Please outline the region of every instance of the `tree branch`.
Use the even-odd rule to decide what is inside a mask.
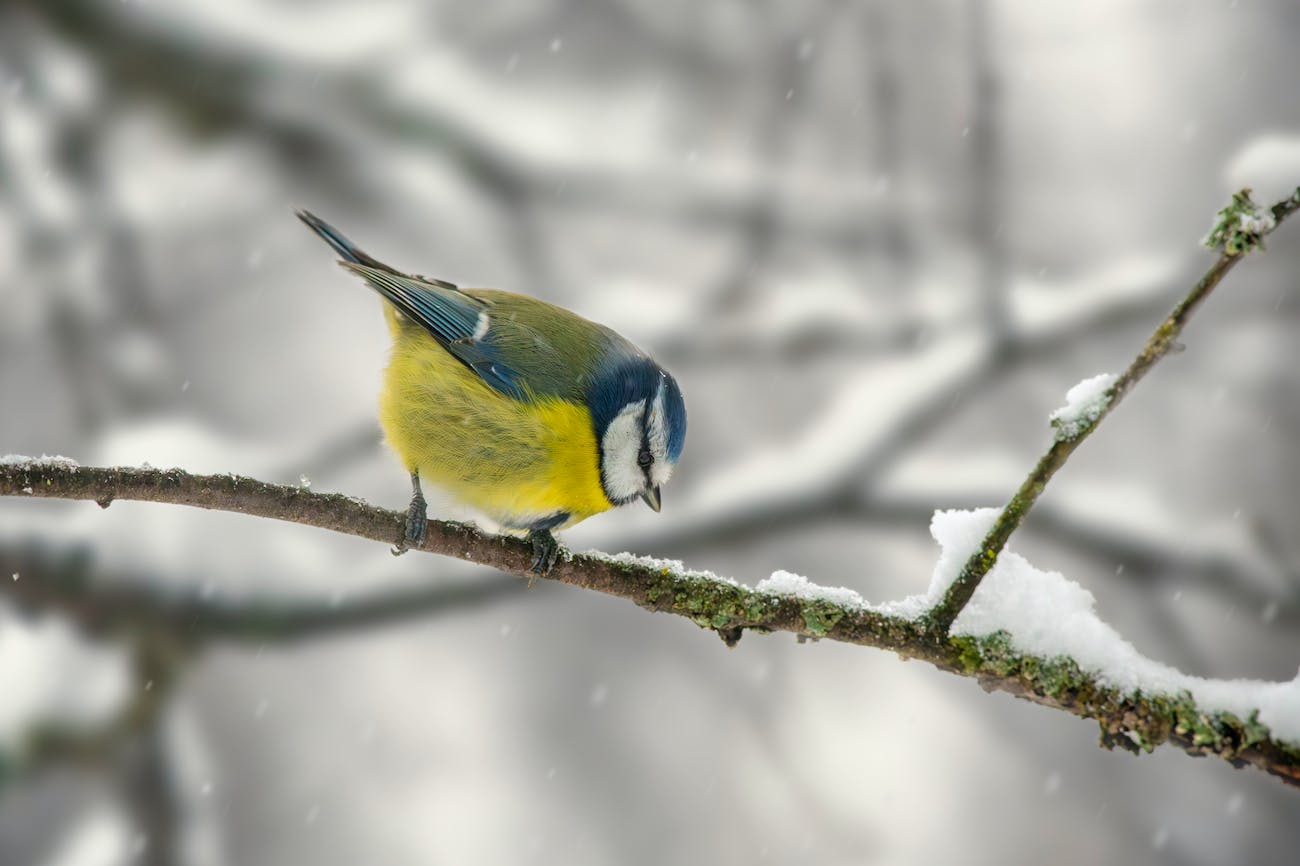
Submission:
[[[1205,240],[1223,251],[1189,293],[1157,328],[1132,363],[1108,389],[1098,411],[1080,423],[1076,431],[1066,434],[1059,431],[1052,444],[1000,514],[978,550],[972,555],[941,601],[927,616],[929,629],[935,637],[947,636],[953,623],[974,594],[983,578],[992,568],[1009,538],[1040,496],[1048,481],[1082,443],[1159,360],[1177,347],[1177,339],[1190,317],[1210,293],[1249,251],[1262,245],[1262,237],[1300,208],[1300,188],[1296,194],[1274,205],[1266,214],[1260,213],[1251,200],[1249,189],[1238,193],[1231,204],[1220,213],[1218,221]]]
[[[705,574],[687,571],[678,563],[589,554],[563,557],[546,578],[627,599],[648,610],[683,616],[735,643],[744,630],[789,632],[807,638],[823,638],[889,650],[977,680],[986,690],[1003,692],[1100,722],[1104,745],[1149,749],[1165,741],[1196,755],[1217,755],[1237,765],[1252,765],[1300,788],[1300,746],[1274,739],[1257,720],[1197,706],[1189,695],[1127,695],[1066,659],[1048,659],[1015,653],[1002,633],[980,638],[960,636],[936,640],[924,621],[886,614],[866,607],[762,592]],[[0,495],[89,500],[106,506],[118,499],[180,504],[299,523],[395,545],[404,534],[404,516],[340,494],[324,494],[231,475],[192,475],[180,470],[81,467],[67,461],[40,459],[0,464]],[[431,520],[423,550],[484,564],[527,577],[532,548],[520,538],[489,535],[464,524]],[[155,623],[184,633],[190,623],[168,620]],[[93,596],[97,589],[85,586],[81,592]]]
[[[781,631],[887,649],[978,680],[986,690],[998,690],[1100,722],[1103,746],[1147,751],[1166,741],[1196,755],[1215,754],[1237,765],[1252,765],[1300,788],[1300,745],[1276,739],[1254,711],[1244,719],[1225,710],[1197,705],[1189,691],[1167,694],[1124,691],[1106,683],[1103,672],[1085,671],[1068,657],[1043,658],[1019,652],[1005,631],[980,636],[950,635],[950,628],[1051,476],[1129,390],[1170,350],[1191,314],[1243,255],[1300,206],[1300,191],[1266,213],[1257,210],[1245,190],[1222,213],[1207,242],[1223,248],[1221,256],[1152,336],[1130,367],[1107,389],[1103,401],[1069,430],[1063,429],[937,606],[914,619],[867,606],[859,601],[831,601],[822,593],[786,595],[756,590],[706,574],[691,572],[676,563],[590,553],[562,558],[547,578],[625,598],[647,609],[684,616],[734,644],[746,630]],[[92,500],[107,509],[115,499],[173,503],[294,522],[398,545],[404,534],[405,516],[338,494],[325,494],[229,475],[193,475],[180,470],[81,467],[61,458],[9,459],[0,463],[0,495]],[[396,596],[337,613],[289,608],[198,609],[181,618],[148,593],[124,602],[103,589],[75,584],[61,587],[45,584],[35,596],[91,624],[107,610],[118,625],[143,617],[146,635],[176,648],[193,645],[196,615],[206,638],[292,637],[332,628],[386,621],[411,600]],[[432,521],[421,549],[487,565],[528,577],[532,548],[520,538],[488,535],[463,523]],[[20,595],[34,597],[26,584]]]

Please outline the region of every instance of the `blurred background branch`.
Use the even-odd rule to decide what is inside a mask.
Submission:
[[[169,587],[163,574],[150,577],[107,574],[94,566],[93,550],[52,550],[40,545],[27,545],[21,548],[0,550],[0,568],[22,578],[1,583],[5,596],[25,609],[60,612],[94,635],[162,635],[168,643],[190,652],[215,642],[264,644],[268,642],[285,643],[324,637],[336,632],[432,618],[486,604],[521,589],[517,580],[496,578],[381,593],[376,598],[280,599],[262,597],[241,601],[196,597]]]

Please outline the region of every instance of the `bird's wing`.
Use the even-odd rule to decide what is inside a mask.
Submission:
[[[360,249],[337,229],[314,214],[304,209],[297,209],[295,213],[301,221],[314,231],[346,262],[359,264],[392,274],[403,275],[399,271],[377,260]],[[416,278],[435,286],[454,290],[458,288],[455,284],[434,278],[420,276]]]
[[[486,303],[459,290],[455,284],[437,279],[404,274],[366,254],[334,227],[308,211],[298,209],[297,216],[331,246],[342,258],[340,265],[362,277],[408,319],[427,330],[441,346],[498,391],[520,399],[526,396],[520,376],[504,362],[494,340],[488,339],[489,322]]]
[[[399,274],[388,269],[358,262],[341,262],[344,268],[358,274],[406,317],[428,331],[441,346],[495,389],[512,397],[524,400],[528,395],[518,372],[505,362],[490,332],[491,323],[486,302],[460,291],[454,284]]]

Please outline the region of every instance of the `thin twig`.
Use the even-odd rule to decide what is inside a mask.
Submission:
[[[927,616],[930,633],[937,639],[947,635],[953,623],[971,598],[985,575],[991,570],[1007,541],[1040,496],[1047,483],[1073,453],[1157,362],[1177,346],[1177,338],[1196,309],[1248,251],[1262,242],[1262,234],[1252,228],[1241,237],[1227,239],[1224,250],[1188,294],[1156,329],[1129,367],[1109,388],[1106,401],[1099,411],[1072,436],[1057,436],[1050,447],[1000,514],[978,550],[970,558],[939,604]],[[1274,205],[1270,211],[1274,228],[1300,207],[1300,199],[1292,196]],[[1240,211],[1232,209],[1242,201],[1250,203],[1247,189],[1234,198],[1234,205],[1220,213],[1235,223]]]

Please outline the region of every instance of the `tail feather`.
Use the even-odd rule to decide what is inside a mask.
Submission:
[[[362,251],[331,225],[305,209],[295,209],[295,215],[327,242],[344,261],[363,265],[388,271],[392,269]]]

